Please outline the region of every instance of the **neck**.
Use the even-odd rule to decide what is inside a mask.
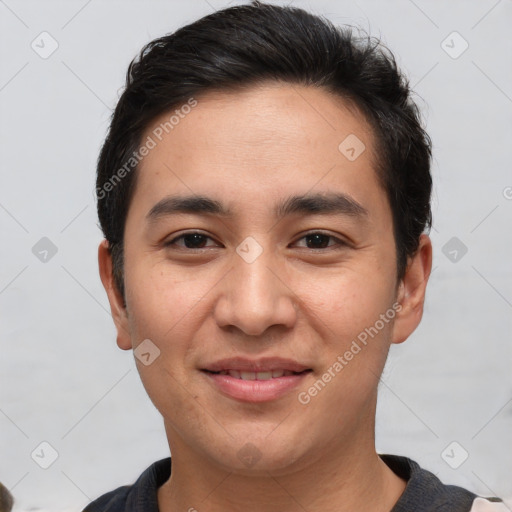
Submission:
[[[228,512],[242,510],[249,512],[295,512],[302,509],[311,512],[346,512],[354,510],[362,510],[374,512],[389,512],[404,491],[406,483],[391,471],[375,452],[372,429],[371,442],[362,444],[360,439],[340,443],[334,448],[331,444],[321,453],[317,452],[307,461],[295,461],[292,466],[277,475],[271,472],[264,471],[256,475],[247,475],[228,471],[181,443],[176,443],[175,436],[172,445],[172,470],[170,479],[158,490],[159,511],[164,512],[187,511],[192,512]]]

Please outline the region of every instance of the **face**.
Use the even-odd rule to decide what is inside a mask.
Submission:
[[[419,323],[430,264],[429,240],[425,235],[404,279],[397,283],[395,245],[389,204],[375,172],[377,163],[372,132],[362,116],[342,100],[319,88],[270,83],[239,92],[209,93],[197,98],[197,105],[159,140],[154,135],[171,114],[162,115],[145,133],[157,142],[141,163],[125,226],[125,272],[126,310],[112,285],[111,268],[104,243],[100,248],[100,270],[110,300],[121,349],[134,348],[141,379],[151,399],[164,418],[173,458],[190,453],[228,469],[243,472],[266,470],[279,474],[331,453],[345,453],[372,442],[377,384],[391,343],[403,341]]]

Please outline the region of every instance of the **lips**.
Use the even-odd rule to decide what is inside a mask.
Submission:
[[[245,402],[263,402],[275,400],[288,394],[295,389],[312,370],[304,365],[292,360],[280,358],[266,358],[255,360],[251,360],[243,358],[232,358],[217,361],[201,369],[216,390],[233,399]]]

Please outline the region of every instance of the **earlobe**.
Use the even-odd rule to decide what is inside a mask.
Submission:
[[[129,335],[128,322],[126,307],[122,296],[115,283],[113,273],[112,260],[109,248],[108,240],[103,240],[98,247],[98,260],[100,277],[108,298],[112,316],[117,332],[117,343],[120,348],[124,350],[128,350],[132,348],[131,339]]]
[[[405,274],[401,281],[398,289],[397,300],[400,304],[401,308],[396,317],[393,329],[392,343],[401,343],[407,339],[418,326],[422,317],[426,288],[431,271],[432,263],[432,244],[428,235],[422,234],[420,238],[419,246],[416,252],[409,260]]]

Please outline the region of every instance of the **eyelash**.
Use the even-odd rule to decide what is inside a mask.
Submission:
[[[339,248],[347,246],[348,244],[342,240],[330,234],[319,231],[312,231],[305,234],[296,241],[301,240],[316,235],[320,235],[326,237],[335,241],[337,244],[320,248],[313,248],[303,247],[303,248],[316,251],[328,249]],[[201,232],[197,231],[193,231],[184,233],[165,243],[164,245],[167,247],[172,247],[178,240],[183,239],[187,236],[192,235],[199,235],[211,240],[213,240],[213,238]],[[208,249],[208,247],[194,248],[189,248],[180,246],[179,245],[180,249],[191,251],[199,251],[203,250]]]

